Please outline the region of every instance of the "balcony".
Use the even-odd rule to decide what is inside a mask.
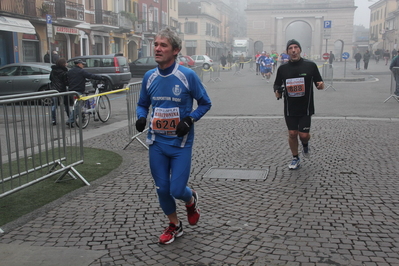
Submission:
[[[98,9],[96,9],[94,14],[93,21],[90,21],[91,25],[91,29],[95,30],[110,31],[114,31],[119,30],[118,21],[118,14],[110,11]]]
[[[36,0],[0,0],[0,13],[1,15],[5,15],[9,14],[18,15],[15,17],[27,17],[25,16],[37,17],[38,13],[36,7]]]
[[[134,25],[133,21],[129,18],[121,14],[118,14],[118,21],[119,29],[115,31],[120,32],[125,32],[129,33],[134,30]]]
[[[56,0],[54,1],[47,1],[43,2],[41,10],[43,15],[49,14],[52,15],[52,19],[57,22],[69,26],[75,26],[85,21],[84,5],[80,4],[63,0]]]

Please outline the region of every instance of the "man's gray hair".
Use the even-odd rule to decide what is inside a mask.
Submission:
[[[182,48],[182,41],[181,39],[176,32],[167,27],[168,28],[163,29],[157,33],[156,37],[164,38],[168,39],[172,46],[173,50],[176,48],[178,48],[179,52]]]

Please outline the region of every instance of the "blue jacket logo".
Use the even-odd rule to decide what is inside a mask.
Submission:
[[[180,85],[175,85],[173,89],[173,93],[174,95],[179,96],[180,95],[182,91],[180,87],[178,86]]]

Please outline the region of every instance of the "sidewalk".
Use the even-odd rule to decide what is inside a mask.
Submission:
[[[355,66],[355,62],[349,59],[348,60],[338,61],[333,63],[334,73],[334,81],[345,81],[349,82],[354,81],[365,81],[369,76],[390,75],[391,73],[389,69],[389,65],[385,65],[385,62],[380,60],[377,64],[374,59],[370,61],[367,70],[364,69],[364,64],[361,60],[361,70],[356,70]],[[319,61],[321,62],[316,62],[319,66],[325,62]]]
[[[156,243],[167,222],[159,207],[148,165],[148,151],[135,141],[122,151],[126,143],[127,128],[121,122],[118,130],[111,129],[86,137],[85,146],[111,150],[123,155],[124,162],[121,167],[88,188],[84,188],[55,203],[3,228],[7,233],[0,235],[0,265],[18,266],[23,265],[69,265],[73,266],[138,265],[314,265],[399,265],[399,202],[397,198],[399,145],[397,141],[398,121],[390,119],[356,119],[345,117],[316,117],[312,122],[312,158],[302,160],[302,168],[296,171],[288,171],[289,155],[285,125],[281,116],[206,116],[196,124],[196,139],[193,156],[190,185],[198,191],[202,216],[198,226],[189,226],[185,218],[184,206],[179,202],[178,214],[183,221],[184,235],[166,247]],[[226,98],[216,97],[215,90],[223,90],[235,94],[243,88],[221,88],[219,83],[210,89],[214,97],[214,104],[222,103]],[[387,75],[387,70],[371,63],[367,75]],[[343,63],[337,62],[334,66],[336,77],[343,76]],[[271,98],[266,108],[274,109],[281,107],[281,102]],[[239,106],[241,95],[236,94],[238,99],[229,104]],[[333,93],[322,92],[318,95],[333,97]],[[254,91],[259,100],[260,93],[253,88],[244,88]],[[232,78],[228,82],[233,84],[238,82]],[[398,105],[390,103],[384,107]],[[249,75],[243,80],[249,82]]]

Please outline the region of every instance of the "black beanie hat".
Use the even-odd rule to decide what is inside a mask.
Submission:
[[[293,39],[292,39],[288,41],[286,47],[286,51],[288,51],[289,46],[293,44],[299,45],[297,46],[300,48],[301,52],[302,50],[301,46],[297,40]]]

